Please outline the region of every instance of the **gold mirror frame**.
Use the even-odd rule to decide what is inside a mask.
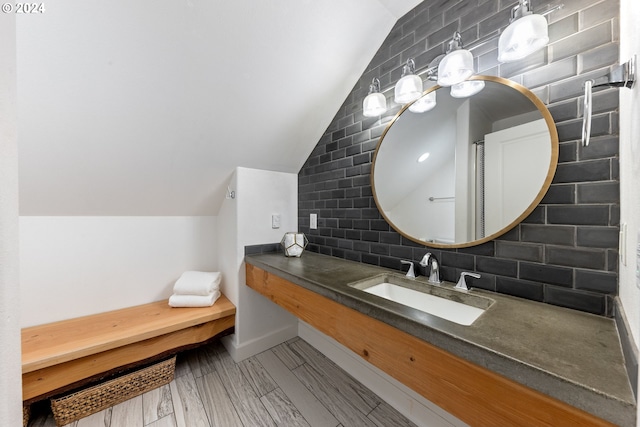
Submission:
[[[451,244],[431,242],[419,239],[398,228],[387,216],[381,208],[375,185],[375,170],[379,152],[386,135],[402,114],[410,107],[411,103],[404,106],[389,123],[383,132],[376,147],[372,163],[371,180],[372,192],[379,212],[392,228],[407,239],[425,246],[436,248],[461,248],[475,246],[492,240],[506,233],[512,229],[533,212],[548,191],[557,167],[559,146],[558,133],[553,119],[549,111],[542,101],[526,87],[507,79],[500,77],[475,75],[468,80],[482,80],[488,82],[494,82],[512,88],[531,101],[541,114],[549,130],[551,147],[551,156],[546,177],[538,193],[529,206],[514,220],[496,232],[477,240]],[[423,96],[433,91],[436,91],[442,87],[437,85],[423,92]]]

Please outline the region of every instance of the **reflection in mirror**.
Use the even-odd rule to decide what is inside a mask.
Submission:
[[[437,90],[437,105],[431,110],[421,113],[410,111],[409,106],[400,111],[384,132],[376,149],[372,172],[372,184],[378,209],[393,228],[409,239],[429,246],[442,247],[463,247],[482,243],[503,234],[531,213],[547,191],[557,165],[558,139],[554,123],[544,104],[527,89],[508,80],[489,76],[474,76],[472,80],[484,81],[485,87],[471,97],[453,98],[448,88],[435,88],[429,90]]]

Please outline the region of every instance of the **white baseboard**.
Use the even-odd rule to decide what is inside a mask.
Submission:
[[[298,321],[298,335],[334,362],[414,423],[419,426],[430,427],[468,427],[466,424],[379,369],[372,365],[350,350],[330,337],[320,332],[304,322]]]
[[[298,335],[298,324],[289,325],[258,338],[242,343],[237,343],[236,334],[229,335],[221,338],[223,344],[233,359],[236,363],[250,357],[267,350],[288,340]]]

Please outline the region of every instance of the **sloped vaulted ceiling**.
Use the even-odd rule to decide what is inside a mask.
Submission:
[[[236,166],[291,172],[297,172],[398,18],[413,8],[420,0],[289,0],[257,1],[152,0],[136,1],[60,0],[46,5],[45,13],[18,17],[18,80],[20,215],[217,215],[230,176]]]

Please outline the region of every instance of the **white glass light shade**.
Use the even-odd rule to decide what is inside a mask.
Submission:
[[[437,82],[440,86],[447,87],[462,82],[474,74],[473,63],[473,56],[470,51],[463,49],[458,49],[450,52],[442,59],[438,67],[438,78]]]
[[[484,81],[480,80],[467,80],[460,83],[456,84],[451,87],[450,93],[452,97],[457,98],[464,98],[472,96],[476,94],[482,90],[485,86]]]
[[[366,117],[376,117],[384,114],[387,110],[386,97],[381,93],[371,93],[363,100],[363,115]]]
[[[549,41],[547,20],[544,16],[537,14],[529,14],[514,21],[509,25],[501,35],[499,39],[498,61],[503,62],[509,62],[521,59],[533,53],[547,45]]]
[[[433,91],[429,93],[416,100],[409,108],[409,111],[416,113],[421,113],[426,112],[432,109],[436,106],[436,91]]]
[[[417,99],[422,95],[423,89],[422,79],[418,76],[414,74],[410,74],[402,77],[397,83],[395,87],[394,98],[395,102],[399,104],[406,104]]]

